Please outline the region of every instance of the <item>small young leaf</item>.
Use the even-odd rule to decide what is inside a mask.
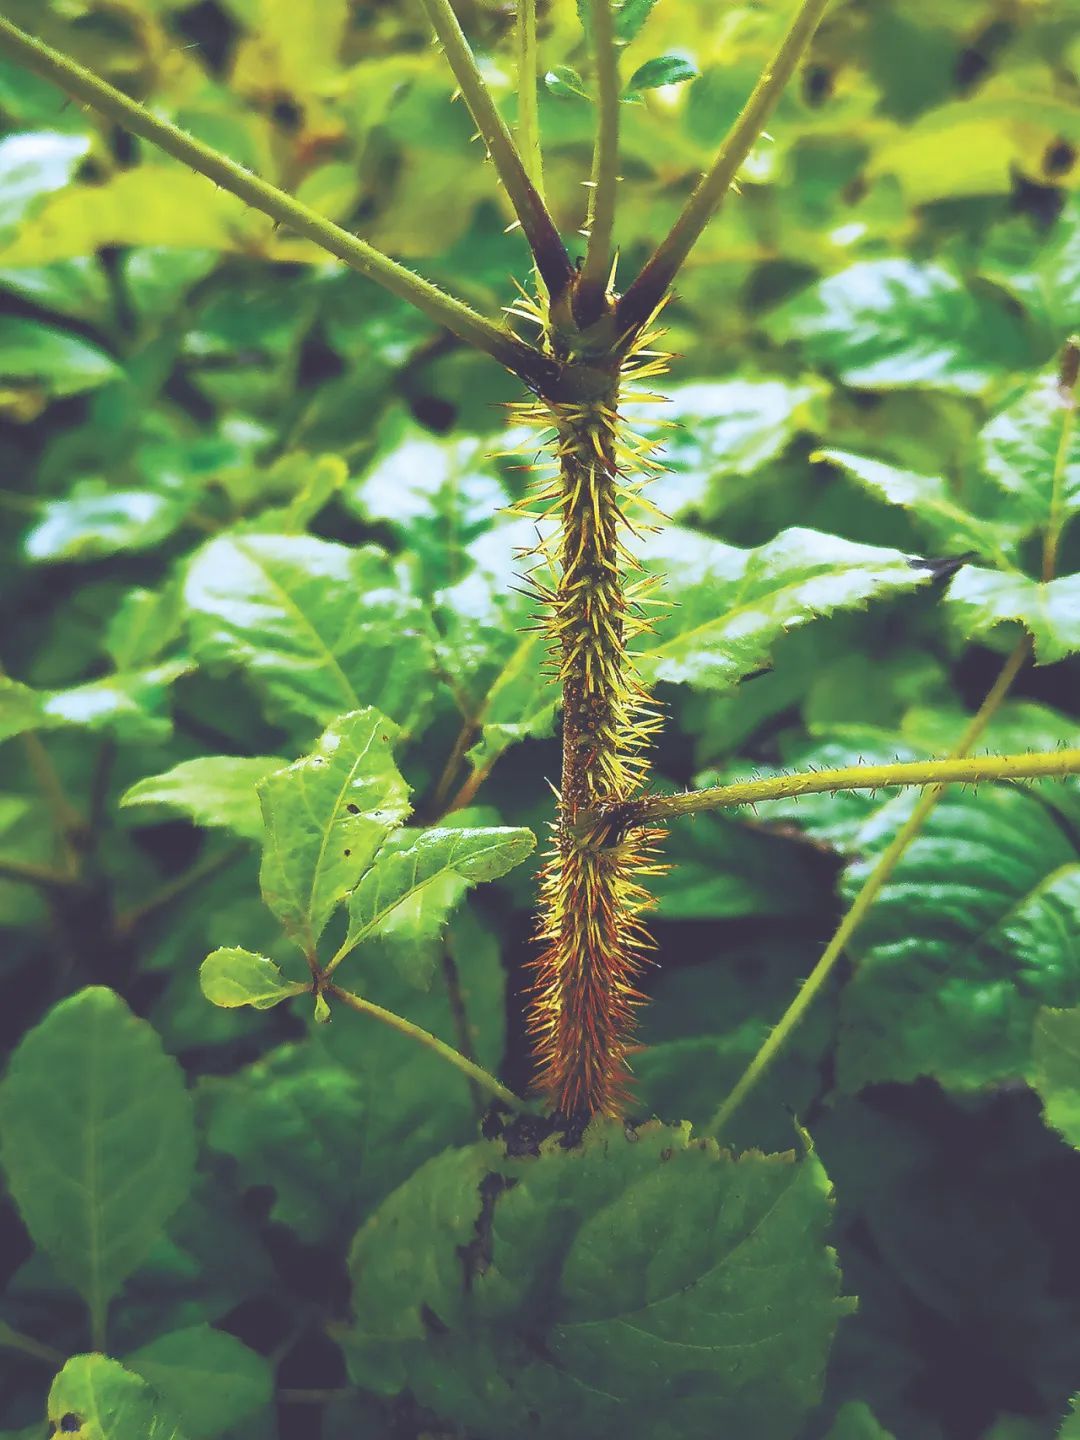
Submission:
[[[228,829],[246,838],[261,839],[264,827],[256,785],[269,774],[284,767],[287,762],[277,757],[206,756],[182,762],[163,774],[144,778],[128,788],[120,798],[120,806],[138,811],[144,806],[150,813],[145,817],[137,815],[138,820],[153,824],[160,809],[185,815],[199,826]]]
[[[195,1146],[192,1106],[179,1065],[165,1053],[154,1030],[134,1017],[117,994],[102,987],[89,987],[60,1002],[19,1042],[0,1088],[1,1158],[12,1194],[36,1243],[49,1253],[60,1274],[84,1296],[94,1317],[102,1318],[109,1299],[144,1258],[191,1187]]]
[[[125,1357],[124,1366],[147,1381],[176,1415],[189,1440],[212,1440],[267,1407],[273,1399],[273,1375],[268,1361],[228,1334],[202,1324],[164,1335]]]
[[[41,692],[0,675],[0,741],[28,731],[72,728],[106,734],[131,743],[160,743],[172,734],[172,720],[163,713],[171,685],[191,668],[187,661],[167,661],[144,670],[115,674],[67,689]]]
[[[578,71],[572,67],[560,64],[544,74],[544,84],[550,94],[558,99],[569,100],[589,100],[590,96]]]
[[[223,1008],[247,1006],[260,1010],[271,1008],[284,1000],[311,988],[309,983],[287,981],[274,963],[265,957],[237,947],[218,948],[207,956],[200,968],[200,982],[203,993],[210,1002]]]
[[[682,83],[697,77],[700,73],[697,67],[688,58],[675,54],[666,54],[646,61],[633,73],[625,87],[626,93],[631,94],[644,90]]]
[[[311,954],[334,908],[364,875],[386,837],[409,814],[408,789],[394,762],[392,747],[400,732],[377,710],[365,709],[341,716],[323,734],[314,753],[264,779],[259,789],[267,832],[260,877],[265,902],[304,950]]]
[[[350,949],[377,933],[414,943],[436,936],[470,885],[496,879],[523,861],[535,848],[535,838],[530,830],[517,828],[449,829],[431,828],[409,840],[407,832],[399,832],[393,849],[385,846],[349,898],[349,929],[345,944]]]
[[[1062,1009],[1044,1007],[1037,1014],[1033,1035],[1034,1085],[1043,1102],[1045,1119],[1075,1148],[1080,1149],[1080,1008]]]
[[[85,1354],[72,1357],[52,1382],[48,1400],[49,1434],[72,1434],[80,1440],[199,1440],[181,1432],[178,1421],[168,1406],[142,1378],[103,1354]]]

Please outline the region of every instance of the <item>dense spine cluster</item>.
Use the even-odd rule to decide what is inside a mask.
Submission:
[[[656,829],[623,834],[602,820],[584,825],[582,817],[619,806],[639,795],[647,773],[646,747],[661,721],[636,673],[630,643],[645,628],[655,578],[644,574],[625,539],[658,513],[640,493],[656,466],[653,442],[634,435],[617,411],[620,380],[660,372],[664,357],[644,350],[648,336],[617,371],[596,373],[596,398],[541,402],[517,408],[517,417],[552,431],[557,468],[525,502],[538,520],[556,520],[555,535],[540,544],[544,580],[534,572],[531,583],[546,605],[552,667],[563,689],[563,764],[553,841],[541,877],[538,956],[530,1023],[539,1062],[538,1087],[569,1120],[618,1111],[626,1093],[638,978],[650,943],[641,915],[652,899],[641,881],[658,870]]]

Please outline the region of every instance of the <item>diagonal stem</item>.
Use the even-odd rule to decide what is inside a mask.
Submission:
[[[645,325],[670,288],[676,274],[723,201],[737,173],[757,139],[815,33],[830,0],[803,0],[777,51],[763,71],[749,99],[730,130],[712,167],[702,178],[668,235],[661,241],[619,303],[617,314],[619,332],[630,337]]]
[[[707,1133],[718,1135],[771,1064],[831,974],[833,968],[943,793],[944,785],[935,784],[925,790],[914,810],[886,848],[815,966],[776,1027],[771,1032],[711,1121]],[[983,733],[1030,654],[1030,642],[1026,637],[1016,648],[956,747],[955,756],[962,757]],[[1007,759],[1047,760],[1074,757],[1080,770],[1080,751],[1061,751],[1058,756],[1003,757]],[[936,764],[960,764],[956,759]],[[1055,773],[1076,773],[1071,769]]]
[[[309,207],[173,125],[161,119],[82,66],[0,16],[0,50],[129,131],[155,145],[280,224],[284,224],[429,316],[432,320],[494,358],[535,388],[548,369],[541,355],[511,333],[319,214]]]
[[[540,194],[529,175],[508,128],[497,110],[450,0],[422,0],[423,7],[443,49],[454,76],[524,232],[539,272],[553,299],[559,297],[573,278],[573,268],[562,240]]]
[[[618,176],[619,118],[619,87],[618,64],[611,0],[589,0],[588,15],[597,85],[597,125],[592,170],[588,223],[588,246],[578,285],[575,307],[579,323],[585,328],[599,319],[603,311],[608,275],[611,265]]]
[[[516,1111],[528,1108],[526,1103],[480,1066],[426,1030],[394,1012],[332,984],[325,987],[327,993],[358,1013],[371,1017],[426,1047],[462,1073],[470,1080]]]

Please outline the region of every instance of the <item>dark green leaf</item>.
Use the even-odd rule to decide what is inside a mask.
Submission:
[[[273,1374],[268,1362],[232,1336],[203,1324],[166,1334],[125,1357],[124,1365],[148,1382],[177,1417],[189,1440],[211,1440],[269,1406],[273,1395]]]
[[[146,1022],[135,1018],[114,991],[92,986],[60,1002],[17,1046],[0,1089],[0,1128],[3,1134],[2,1160],[12,1194],[35,1241],[50,1255],[60,1274],[82,1294],[94,1315],[100,1317],[126,1278],[141,1262],[192,1185],[195,1140],[191,1104],[179,1066],[164,1053],[157,1035]]]
[[[708,1142],[692,1141],[688,1128],[648,1124],[627,1135],[620,1123],[596,1121],[578,1151],[548,1141],[537,1158],[508,1161],[497,1143],[446,1153],[415,1174],[358,1233],[351,1254],[356,1324],[347,1349],[357,1382],[382,1394],[408,1387],[416,1397],[482,1440],[530,1428],[537,1436],[592,1437],[618,1427],[626,1436],[713,1437],[720,1430],[778,1440],[793,1436],[817,1397],[831,1333],[840,1314],[835,1263],[822,1238],[829,1218],[828,1182],[814,1157],[746,1155],[737,1160]]]
[[[1058,1009],[1047,1007],[1038,1011],[1033,1034],[1034,1086],[1043,1101],[1045,1119],[1075,1148],[1080,1148],[1080,1008]]]
[[[633,73],[626,85],[626,91],[630,94],[644,90],[682,83],[697,77],[700,71],[687,57],[676,54],[667,54],[646,61]]]

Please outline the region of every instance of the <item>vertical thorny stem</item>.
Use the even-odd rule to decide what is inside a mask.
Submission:
[[[549,608],[552,661],[563,689],[562,770],[553,844],[542,872],[537,973],[531,1023],[540,1062],[539,1087],[568,1119],[617,1111],[624,1094],[638,976],[649,941],[640,916],[651,900],[640,880],[657,869],[654,853],[659,831],[638,829],[632,836],[580,832],[579,815],[630,798],[639,792],[647,769],[643,749],[660,721],[636,674],[629,642],[647,624],[642,610],[654,580],[636,573],[639,564],[624,543],[631,524],[627,513],[642,505],[637,471],[649,472],[651,444],[632,435],[618,414],[620,371],[612,362],[579,363],[568,371],[575,397],[523,408],[524,419],[554,428],[558,475],[546,478],[528,503],[547,502],[541,514],[558,519],[557,553],[540,548],[555,577],[550,584],[533,583]],[[622,368],[640,376],[663,365],[640,354],[641,346]]]

